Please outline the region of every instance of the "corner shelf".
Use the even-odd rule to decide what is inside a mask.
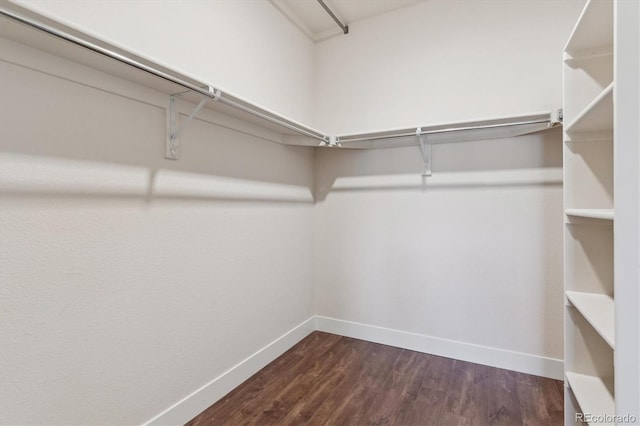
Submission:
[[[613,126],[613,93],[614,83],[612,82],[582,111],[576,117],[565,129],[566,134],[592,132],[599,132],[612,130]]]
[[[612,415],[615,411],[615,405],[614,398],[604,381],[598,377],[575,373],[567,372],[566,377],[569,385],[583,413],[588,413],[595,416],[600,415]]]
[[[568,216],[591,219],[608,220],[614,220],[614,209],[566,209],[564,213]]]
[[[566,291],[566,297],[613,350],[615,347],[615,307],[613,298],[607,295],[601,294],[571,291]]]

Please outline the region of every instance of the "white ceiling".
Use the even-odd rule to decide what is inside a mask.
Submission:
[[[341,34],[342,31],[329,15],[316,0],[270,0],[272,4],[314,41],[318,41]],[[351,24],[375,16],[387,13],[397,9],[422,2],[427,0],[324,0],[327,5],[343,24]]]

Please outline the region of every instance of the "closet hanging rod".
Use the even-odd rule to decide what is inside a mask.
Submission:
[[[326,4],[323,0],[317,0],[318,2],[329,15],[342,30],[345,35],[349,33],[349,26],[345,24],[343,24],[340,20]]]
[[[431,130],[424,130],[418,133],[420,135],[426,135],[439,134],[463,131],[469,131],[508,127],[548,123],[552,127],[560,123],[555,121],[554,122],[551,117],[543,119],[505,123],[501,123],[484,125],[453,127]],[[368,141],[389,139],[409,137],[416,137],[417,134],[415,129],[407,130],[409,129],[393,133],[384,132],[385,134],[366,136],[360,136],[356,135],[350,136],[340,136],[339,139],[340,143],[344,143]]]
[[[200,87],[151,67],[111,50],[104,48],[93,43],[52,27],[48,25],[5,9],[0,9],[0,15],[36,29],[58,38],[74,44],[123,63],[183,87],[194,91],[206,96],[212,97],[211,93],[205,89],[206,85],[204,84]]]
[[[0,16],[4,17],[81,47],[140,70],[177,85],[218,101],[231,107],[308,137],[319,140],[326,140],[325,135],[296,125],[276,116],[271,113],[242,104],[232,96],[218,90],[208,91],[209,85],[205,84],[193,84],[175,75],[170,74],[114,51],[98,45],[90,41],[81,38],[10,10],[0,8]]]

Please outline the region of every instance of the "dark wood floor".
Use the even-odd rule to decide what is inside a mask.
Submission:
[[[560,381],[469,363],[315,331],[298,344],[188,423],[189,426],[206,425],[399,425],[563,425],[563,389]]]

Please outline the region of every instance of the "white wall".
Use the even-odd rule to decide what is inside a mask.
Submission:
[[[181,134],[182,158],[176,162],[163,159],[167,96],[11,43],[0,39],[0,91],[3,95],[0,112],[3,135],[0,141],[0,309],[2,316],[0,323],[0,424],[140,424],[152,418],[312,316],[312,269],[313,151],[307,148],[282,146],[214,124],[224,118],[206,110]]]
[[[248,99],[257,104],[304,123],[310,123],[314,72],[314,44],[267,1],[244,0],[222,1],[183,0],[177,1],[149,0],[140,1],[124,0],[13,0],[18,4],[116,45],[182,71],[216,87]]]
[[[421,159],[418,147],[371,151],[319,150],[316,163],[315,305],[318,315],[542,357],[562,359],[562,162],[561,133],[556,130],[549,133],[517,138],[433,146],[433,177],[421,182]],[[561,106],[561,50],[580,12],[583,1],[430,1],[352,25],[350,35],[322,42],[317,49],[316,124],[338,133],[550,110]]]
[[[523,1],[501,0],[429,0],[422,3],[350,25],[350,35],[330,39],[317,45],[314,116],[315,126],[337,134],[465,120],[550,110],[562,107],[562,48],[584,4],[584,0],[539,0]]]
[[[315,307],[318,315],[467,343],[551,358],[562,358],[562,199],[560,134],[555,130],[548,134],[501,140],[433,146],[433,177],[422,183],[419,151],[411,148],[359,152],[322,150],[317,157],[317,171]]]

